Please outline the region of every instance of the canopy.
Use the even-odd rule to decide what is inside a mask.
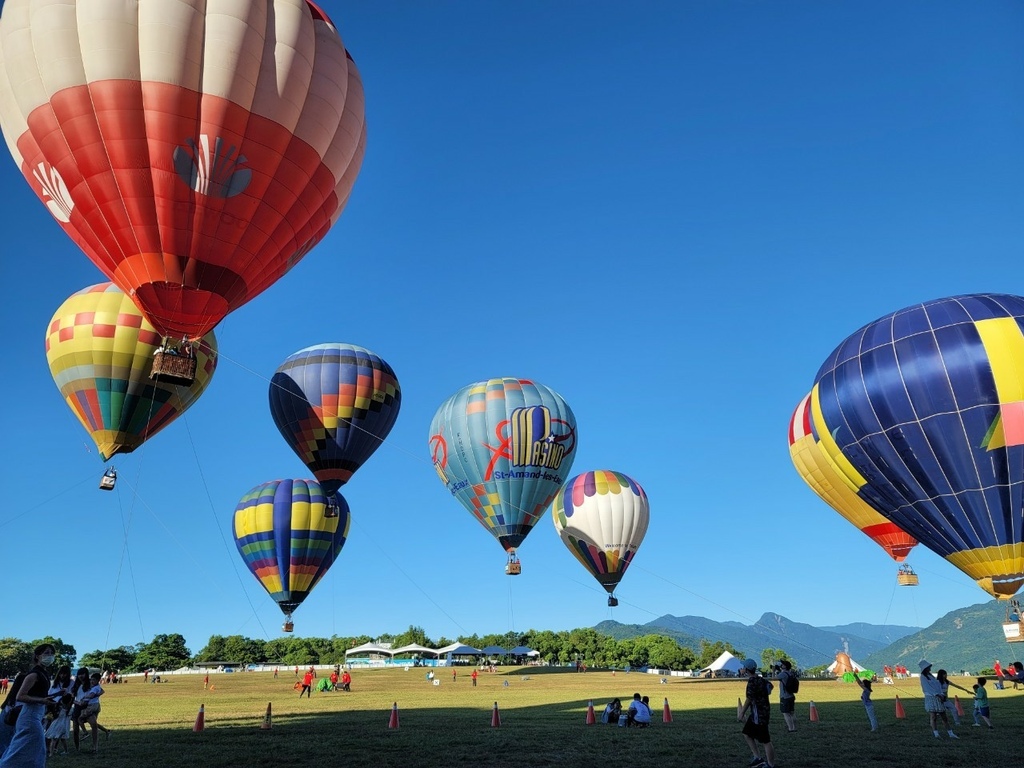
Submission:
[[[495,645],[491,645],[483,648],[483,653],[487,655],[505,655],[510,652],[502,646]]]
[[[525,646],[519,645],[509,651],[509,654],[516,656],[539,656],[539,652]]]
[[[424,653],[434,655],[438,654],[437,650],[413,643],[394,649],[390,652],[393,655],[397,655],[405,653],[423,654]]]
[[[461,643],[455,643],[433,651],[439,655],[446,655],[450,654],[454,656],[467,655],[484,655],[484,651]]]
[[[733,674],[738,674],[742,667],[742,662],[728,651],[725,651],[710,665],[698,671],[699,676],[709,672],[724,671]]]
[[[371,642],[345,650],[345,657],[357,654],[376,654],[390,656],[394,653],[389,644],[379,644]]]

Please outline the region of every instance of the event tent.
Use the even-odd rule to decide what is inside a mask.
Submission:
[[[736,676],[742,668],[742,662],[736,657],[726,650],[710,665],[698,671],[696,675],[701,676],[710,673],[717,673],[732,676]]]
[[[437,655],[440,651],[414,643],[391,650],[390,653],[394,656],[405,653]]]
[[[535,657],[540,655],[539,651],[536,651],[526,646],[517,646],[511,649],[508,653],[514,656],[526,656]]]
[[[506,655],[510,652],[502,646],[495,645],[491,645],[483,648],[483,653],[486,655]]]
[[[477,656],[485,654],[482,650],[460,643],[452,643],[454,644],[437,649],[433,651],[439,655],[463,656],[472,655]]]
[[[370,642],[346,650],[345,653],[346,658],[351,655],[363,654],[389,656],[393,654],[390,644],[381,644]]]

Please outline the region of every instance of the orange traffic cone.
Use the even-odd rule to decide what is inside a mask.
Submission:
[[[903,706],[898,695],[897,694],[895,701],[895,715],[897,719],[906,719],[906,714]]]
[[[495,701],[492,713],[491,727],[500,727],[501,723],[500,718],[498,707],[498,703]]]
[[[956,714],[960,717],[964,717],[965,715],[964,710],[962,706],[958,696],[955,695],[954,699],[955,707]]]
[[[388,729],[399,729],[399,715],[397,707],[397,702],[395,702],[392,709],[388,725]]]
[[[810,722],[819,722],[819,715],[815,703],[812,699],[809,703],[810,717]]]
[[[201,704],[193,728],[193,732],[200,732],[204,730],[205,724],[205,713],[204,706],[205,705]]]
[[[592,725],[596,723],[596,719],[592,700],[588,702],[588,706],[585,723],[587,725]]]
[[[264,730],[264,731],[272,729],[272,706],[269,701],[268,704],[263,722],[261,726],[260,725],[260,730]]]
[[[663,714],[663,723],[672,723],[672,716],[671,712],[667,698],[664,699]]]

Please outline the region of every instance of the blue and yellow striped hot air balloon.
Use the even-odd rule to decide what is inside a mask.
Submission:
[[[386,362],[369,350],[350,344],[332,343],[309,347],[290,355],[281,365],[273,376],[269,392],[269,400],[272,417],[283,437],[329,494],[337,492],[382,443],[397,419],[401,403],[401,390],[394,372]]]
[[[54,381],[71,410],[89,433],[105,462],[117,454],[129,453],[173,421],[195,402],[210,383],[217,363],[217,345],[212,331],[193,347],[197,360],[196,378],[189,387],[154,381],[149,378],[154,354],[161,344],[161,337],[129,297],[112,283],[102,283],[79,291],[67,299],[53,316],[48,327],[45,344],[47,360]]]
[[[576,447],[576,421],[571,409],[558,393],[539,383],[517,378],[496,378],[465,386],[441,405],[431,422],[429,444],[435,468],[451,494],[496,538],[510,558],[505,571],[511,575],[519,573],[521,568],[515,551],[546,510],[571,469]]]
[[[937,300],[903,309],[865,326],[840,344],[819,370],[811,398],[811,417],[821,445],[851,490],[912,536],[962,570],[993,596],[1008,600],[1024,585],[1024,297],[1001,294],[976,294]]]
[[[552,505],[552,517],[556,531],[567,548],[609,594],[608,605],[613,607],[619,603],[613,594],[641,544],[649,526],[649,502],[643,488],[628,475],[608,470],[597,470],[580,474],[568,481],[556,495]]]
[[[286,616],[284,631],[292,631],[291,614],[306,598],[336,560],[346,541],[350,522],[348,503],[340,494],[327,495],[315,480],[287,479],[267,482],[257,486],[242,497],[237,506],[234,517],[234,535],[236,545],[246,565]],[[337,514],[327,513],[332,506]]]

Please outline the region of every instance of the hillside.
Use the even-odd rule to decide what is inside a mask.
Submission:
[[[986,668],[991,668],[995,659],[1012,660],[1021,656],[1024,648],[1015,651],[1015,646],[1006,643],[1002,631],[1002,623],[1005,617],[1005,603],[993,600],[988,602],[954,610],[939,619],[930,626],[901,639],[889,646],[858,661],[877,671],[885,664],[904,664],[913,672],[917,672],[917,662],[924,657],[932,662],[936,669],[943,667],[951,672],[965,670],[972,674]]]

